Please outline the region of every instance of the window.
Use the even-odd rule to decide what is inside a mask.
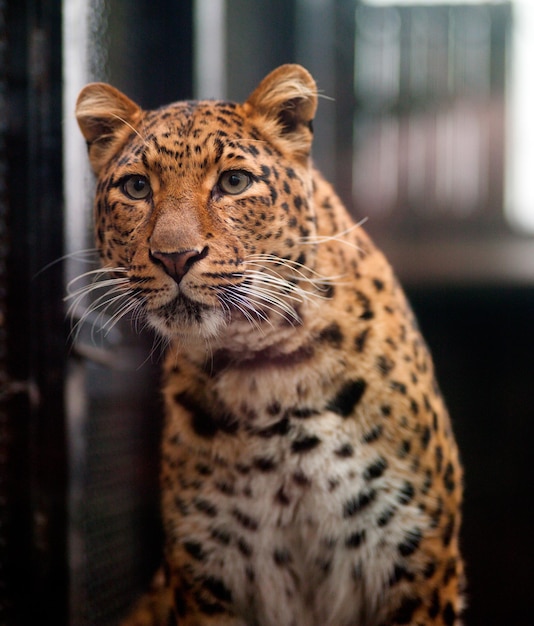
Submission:
[[[356,100],[355,114],[353,196],[356,209],[374,221],[382,221],[385,228],[412,229],[418,225],[424,226],[426,234],[461,224],[464,233],[469,226],[476,230],[501,224],[504,193],[506,46],[510,20],[510,4],[420,3],[368,1],[356,8],[355,90]]]
[[[500,216],[517,233],[534,234],[534,187],[531,179],[534,160],[534,86],[530,78],[534,53],[534,4],[529,0],[485,2],[480,0],[364,0],[357,16],[363,56],[356,59],[356,66],[364,72],[356,81],[365,94],[369,92],[369,67],[365,67],[365,54],[378,53],[375,62],[383,63],[378,75],[390,85],[396,79],[397,103],[401,107],[407,91],[413,99],[404,100],[411,109],[408,118],[404,115],[384,116],[372,134],[377,143],[369,148],[368,124],[357,125],[357,130],[364,135],[364,147],[356,149],[356,167],[365,164],[355,175],[355,193],[385,216],[390,213],[395,202],[430,217],[447,213],[457,221],[479,216],[475,223]],[[435,94],[441,79],[443,102],[429,115],[429,91]],[[370,167],[375,168],[374,185],[365,177]],[[400,150],[406,163],[391,156]],[[433,84],[429,86],[427,80],[433,71]],[[370,155],[371,165],[364,159]]]

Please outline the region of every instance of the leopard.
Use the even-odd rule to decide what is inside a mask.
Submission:
[[[320,90],[306,68],[291,62],[271,71],[242,103],[220,100],[182,101],[147,111],[107,83],[90,83],[81,90],[75,114],[88,148],[88,157],[96,179],[94,211],[95,239],[107,290],[98,302],[114,302],[118,313],[154,330],[166,347],[161,369],[163,418],[160,473],[163,562],[151,586],[121,623],[125,626],[171,625],[198,626],[461,626],[465,599],[465,570],[460,548],[463,471],[449,413],[437,382],[432,358],[407,298],[389,262],[315,166],[312,154],[313,124]]]

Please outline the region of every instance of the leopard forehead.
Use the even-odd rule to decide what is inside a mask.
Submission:
[[[149,170],[156,171],[161,177],[198,177],[213,168],[217,169],[222,167],[234,169],[245,168],[258,177],[265,175],[265,164],[269,161],[279,161],[281,156],[279,151],[260,130],[259,126],[252,123],[241,105],[229,102],[209,101],[175,103],[156,110],[146,112],[143,120],[137,129],[133,130],[124,146],[110,163],[107,169],[116,173],[122,169],[140,165]]]

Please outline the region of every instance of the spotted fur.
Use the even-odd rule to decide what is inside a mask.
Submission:
[[[315,82],[301,66],[285,65],[268,75],[243,105],[216,101],[182,102],[146,112],[108,84],[89,84],[78,97],[77,115],[98,181],[95,206],[96,238],[106,278],[98,306],[115,303],[114,320],[128,313],[151,324],[168,342],[163,389],[166,411],[161,470],[162,510],[165,532],[165,563],[151,590],[124,624],[304,626],[460,625],[463,567],[458,544],[463,476],[447,412],[435,380],[432,362],[409,307],[387,262],[311,163],[312,121],[317,103]]]

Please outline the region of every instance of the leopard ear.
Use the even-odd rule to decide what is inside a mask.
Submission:
[[[115,88],[105,83],[91,83],[84,87],[78,97],[76,105],[76,117],[82,133],[87,142],[90,162],[95,173],[98,174],[101,169],[117,151],[126,138],[137,125],[142,116],[142,111],[140,107]]]
[[[272,133],[291,151],[301,156],[307,156],[310,151],[313,134],[312,123],[317,107],[317,88],[314,80],[307,70],[296,64],[287,64],[279,67],[266,76],[250,96],[245,104],[248,111],[254,111],[265,117],[273,123]]]

